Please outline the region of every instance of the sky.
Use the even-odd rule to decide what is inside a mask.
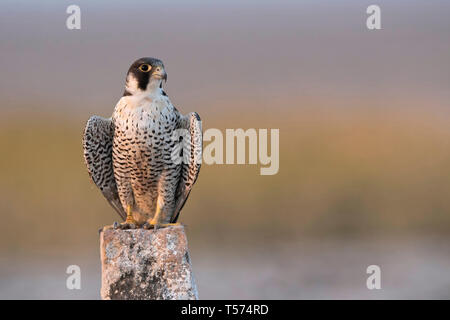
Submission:
[[[81,30],[68,30],[65,25],[68,15],[65,8],[74,1],[2,1],[0,19],[1,70],[0,91],[3,101],[1,108],[12,110],[50,110],[72,115],[95,109],[102,113],[109,113],[122,93],[126,71],[133,61],[143,56],[152,56],[164,60],[168,74],[167,92],[176,105],[185,105],[187,109],[219,108],[217,101],[232,106],[243,101],[287,101],[275,107],[280,108],[299,108],[305,98],[326,100],[331,108],[338,99],[342,105],[353,100],[393,104],[392,108],[412,102],[440,106],[446,105],[449,97],[450,74],[448,30],[450,30],[450,3],[443,1],[415,1],[377,1],[381,8],[382,30],[370,31],[366,28],[366,9],[371,1],[227,1],[217,2],[195,1],[191,2],[133,1],[122,2],[100,1],[76,1],[81,9]],[[257,103],[249,103],[248,108],[257,108]]]

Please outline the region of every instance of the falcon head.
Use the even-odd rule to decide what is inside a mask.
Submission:
[[[141,94],[150,93],[162,87],[162,80],[167,81],[167,75],[162,61],[155,58],[145,57],[137,60],[131,65],[129,69],[127,74],[125,90],[124,95],[137,95]]]

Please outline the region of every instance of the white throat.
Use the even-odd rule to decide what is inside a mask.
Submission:
[[[162,80],[155,78],[151,78],[147,86],[146,90],[143,90],[138,87],[138,82],[136,78],[130,73],[127,77],[125,89],[130,93],[132,97],[139,99],[144,99],[142,98],[157,96],[162,94],[161,84]]]

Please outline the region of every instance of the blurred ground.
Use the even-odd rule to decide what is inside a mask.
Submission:
[[[450,299],[450,280],[447,273],[450,267],[447,239],[431,238],[404,238],[374,239],[367,240],[349,241],[324,239],[306,240],[285,245],[249,247],[195,246],[191,245],[191,256],[201,299]],[[3,256],[1,262],[3,266],[0,272],[1,299],[99,299],[100,281],[100,263],[95,251],[90,249],[90,254],[81,256],[66,252],[29,255],[25,257],[10,257],[6,262]],[[66,267],[74,263],[81,267],[81,290],[66,290]],[[381,290],[367,290],[366,285],[366,267],[375,263],[381,267]]]

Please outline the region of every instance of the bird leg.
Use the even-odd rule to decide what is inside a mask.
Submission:
[[[155,215],[144,224],[143,227],[145,229],[153,229],[157,230],[158,228],[165,227],[180,225],[180,223],[166,223],[164,224],[160,223],[161,218],[161,214],[164,209],[161,207],[163,207],[160,203],[160,201],[157,201],[156,210]]]
[[[161,211],[162,211],[161,208],[160,201],[157,201],[156,207],[156,211],[154,216],[146,222],[143,226],[143,228],[148,229],[153,229],[157,230],[158,227],[161,226],[159,223]]]
[[[132,213],[132,209],[131,205],[128,205],[127,208],[127,214],[126,221],[122,223],[121,222],[120,228],[123,229],[132,229],[136,228],[138,224],[136,220],[133,217]]]
[[[161,212],[161,208],[159,204],[159,202],[157,202],[155,215],[154,215],[152,219],[147,220],[147,221],[143,226],[144,229],[153,229],[157,230],[158,226],[159,218]]]

